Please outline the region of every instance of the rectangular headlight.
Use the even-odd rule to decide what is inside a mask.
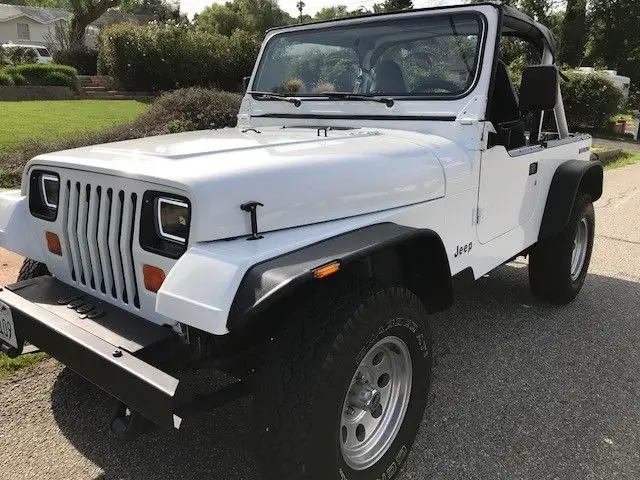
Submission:
[[[59,200],[59,180],[57,176],[49,174],[43,173],[40,178],[40,191],[43,203],[46,207],[53,210],[57,209]]]
[[[31,214],[36,217],[51,222],[56,221],[60,194],[60,178],[58,174],[54,172],[35,169],[30,173],[29,180],[29,206]]]
[[[186,243],[189,230],[189,205],[185,202],[171,198],[159,197],[157,200],[157,209],[158,229],[160,237],[165,239],[183,244]]]

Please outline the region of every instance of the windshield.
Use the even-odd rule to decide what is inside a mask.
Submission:
[[[255,92],[267,92],[293,96],[322,97],[323,92],[348,92],[361,94],[412,97],[448,97],[464,95],[473,86],[478,68],[483,27],[479,15],[472,13],[415,17],[371,22],[277,34],[266,45],[252,88]]]
[[[49,51],[45,48],[38,48],[36,49],[40,57],[50,57],[50,55]]]

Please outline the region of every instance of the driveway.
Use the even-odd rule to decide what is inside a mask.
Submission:
[[[630,167],[606,173],[604,198],[597,203],[597,237],[592,266],[583,291],[572,305],[561,307],[547,306],[534,300],[528,291],[526,265],[520,261],[498,269],[475,285],[458,288],[456,307],[433,318],[437,362],[429,405],[415,446],[400,479],[594,478],[640,478],[640,163]],[[181,431],[156,430],[126,445],[111,438],[106,425],[109,402],[103,394],[51,360],[26,373],[19,373],[0,386],[0,470],[5,479],[130,479],[134,480],[259,479],[252,459],[250,425],[251,399],[245,399],[185,422]],[[210,385],[220,380],[212,371],[205,376],[186,375],[183,380],[189,384]],[[6,255],[0,255],[0,263],[9,263],[15,268]]]

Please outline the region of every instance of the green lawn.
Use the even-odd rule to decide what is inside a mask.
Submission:
[[[88,132],[97,131],[118,124],[128,123],[133,120],[147,108],[146,104],[131,100],[70,100],[68,101],[38,101],[0,102],[0,150],[9,150],[18,145],[24,138],[45,138],[53,140]]]
[[[5,354],[0,353],[0,379],[3,379],[7,377],[17,370],[34,365],[48,356],[44,353],[27,354],[14,359],[9,359]]]
[[[618,158],[604,167],[606,170],[618,168],[630,165],[640,161],[640,154],[633,153],[624,151]]]

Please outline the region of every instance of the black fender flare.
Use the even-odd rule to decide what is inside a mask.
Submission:
[[[564,229],[568,222],[577,196],[579,192],[585,192],[591,195],[592,200],[595,201],[601,197],[603,189],[603,165],[597,161],[568,160],[558,166],[554,175],[549,189],[544,212],[539,232],[539,240],[551,238]]]
[[[292,294],[295,290],[311,281],[323,281],[314,278],[312,270],[335,261],[340,262],[340,271],[346,270],[361,260],[374,258],[382,252],[394,251],[390,262],[388,257],[379,261],[375,265],[370,262],[364,268],[371,270],[366,273],[378,278],[378,273],[374,269],[385,270],[392,279],[400,266],[396,260],[402,258],[395,254],[396,249],[415,245],[420,247],[412,251],[411,260],[413,264],[424,264],[423,257],[432,256],[423,267],[433,271],[445,282],[440,282],[439,291],[427,293],[443,303],[443,309],[449,306],[453,298],[451,277],[448,259],[441,239],[433,230],[413,228],[392,223],[380,223],[361,228],[326,239],[254,265],[247,270],[236,293],[231,306],[226,327],[233,332],[247,327],[258,314],[285,296]],[[415,280],[422,282],[422,277]]]

